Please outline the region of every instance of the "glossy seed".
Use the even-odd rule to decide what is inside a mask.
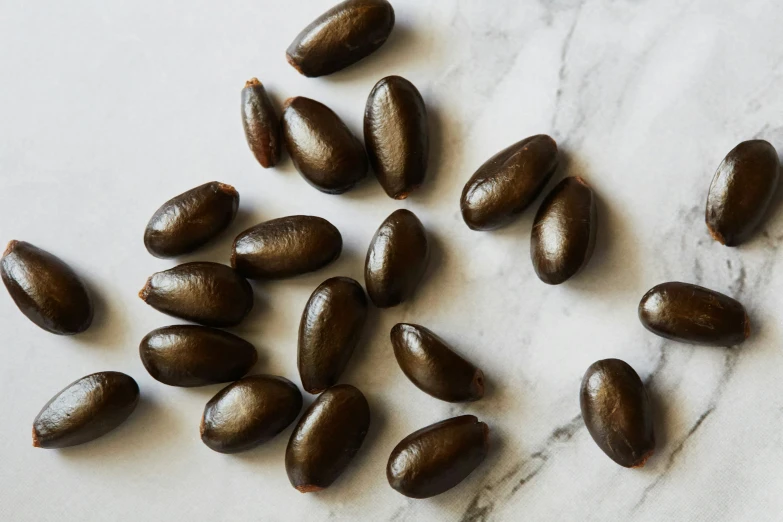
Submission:
[[[342,248],[342,236],[335,226],[326,220],[315,216],[289,216],[261,223],[239,234],[234,241],[231,265],[245,277],[252,279],[278,279],[291,277],[318,270],[337,259],[340,255]]]
[[[381,225],[373,237],[366,257],[365,268],[365,284],[369,297],[378,308],[386,308],[395,306],[411,297],[424,274],[429,258],[429,244],[425,229],[417,217],[411,212],[405,209],[399,209],[391,214]]]
[[[290,381],[282,377],[263,375],[251,375],[243,378],[222,389],[206,405],[201,422],[200,431],[202,441],[212,450],[222,453],[235,453],[251,449],[273,438],[291,424],[297,418],[302,406],[302,395],[298,388]]]
[[[63,335],[72,335],[85,331],[91,324],[93,317],[93,303],[84,283],[69,266],[57,257],[26,242],[13,240],[8,245],[0,262],[0,275],[10,295],[21,312],[42,329],[52,333]]]
[[[139,350],[142,363],[153,378],[167,385],[183,387],[193,387],[234,381],[246,374],[257,361],[257,353],[253,345],[239,337],[224,331],[198,325],[175,325],[156,329],[145,336],[140,344]]]
[[[489,446],[488,442],[489,432],[488,426],[471,415],[465,415],[439,422],[414,432],[401,441],[392,451],[387,466],[387,478],[392,488],[406,496],[419,499],[431,497],[442,493],[456,486],[466,478],[482,463],[488,452]]]
[[[139,293],[140,298],[152,307],[165,314],[208,326],[221,327],[234,326],[240,323],[253,307],[253,292],[248,282],[236,271],[226,265],[208,262],[193,262],[179,265],[171,269],[153,274]]]
[[[604,453],[619,465],[626,467],[642,467],[653,453],[655,446],[652,412],[648,396],[643,383],[633,368],[623,361],[616,359],[605,359],[592,364],[586,372],[582,381],[580,393],[580,403],[583,420],[591,436]]]
[[[190,253],[209,242],[227,228],[235,218],[239,203],[239,194],[232,186],[217,182],[210,182],[197,187],[175,197],[163,204],[154,214],[147,225],[144,236],[144,243],[149,253],[158,258],[168,258]]]
[[[309,184],[325,193],[334,194],[344,193],[367,175],[368,162],[363,145],[332,110],[317,101],[303,97],[295,97],[286,101],[282,118],[285,144],[296,168]]]
[[[593,191],[585,181],[578,177],[569,177],[562,180],[544,199],[535,217],[531,237],[531,257],[536,274],[543,282],[553,285],[561,284],[582,270],[590,260],[594,248],[597,226],[596,203]]]
[[[274,107],[262,83],[256,77],[247,81],[241,93],[242,123],[248,145],[258,162],[265,168],[272,167],[278,163],[281,153],[281,129],[280,120]]]
[[[484,396],[484,376],[482,371],[456,353],[440,338],[430,330],[420,325],[399,323],[393,327],[390,335],[396,359],[404,373],[418,388],[432,396],[448,402],[457,402],[476,401]]]
[[[361,446],[369,428],[370,420],[369,406],[363,394],[353,386],[342,384],[328,389],[319,396],[300,418],[290,438],[285,457],[286,470],[291,483],[298,491],[305,493],[318,491],[328,487],[341,475]]]
[[[708,229],[715,240],[727,246],[735,246],[747,240],[760,225],[766,213],[777,187],[780,167],[778,154],[771,144],[763,140],[753,140],[740,143],[723,160],[714,176],[709,191],[706,208],[706,222]]]
[[[490,230],[498,228],[509,223],[529,206],[543,190],[555,171],[558,163],[558,151],[556,142],[548,135],[537,135],[525,139],[506,148],[485,162],[468,181],[463,190],[460,205],[463,218],[468,227],[474,230]]]
[[[132,414],[139,400],[139,388],[134,379],[122,373],[109,371],[91,374],[72,383],[60,392],[45,405],[34,421],[32,433],[34,447],[47,448],[62,448],[82,444],[98,438],[119,426]]]
[[[386,41],[394,26],[395,19],[394,10],[387,0],[348,0],[338,4],[317,18],[300,33],[289,46],[286,55],[288,62],[305,77],[316,77],[331,74],[357,62],[375,51]]]
[[[337,383],[359,341],[366,319],[368,306],[364,291],[359,283],[348,277],[335,277],[324,282],[313,292],[306,305],[300,321],[298,344],[298,369],[304,389],[310,393],[316,394]]]
[[[364,119],[364,137],[370,164],[386,194],[395,199],[405,199],[409,194],[423,183],[427,169],[429,149],[429,139],[426,107],[420,93],[412,83],[400,76],[389,76],[379,81],[372,90],[366,104]]]
[[[723,346],[731,346],[739,344],[749,337],[751,330],[750,320],[742,304],[730,297],[706,288],[692,284],[677,282],[667,282],[654,287],[643,296],[639,305],[638,312],[641,323],[650,331],[665,338],[688,343]]]

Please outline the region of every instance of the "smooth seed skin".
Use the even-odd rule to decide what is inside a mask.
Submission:
[[[256,77],[247,81],[241,93],[242,122],[244,131],[249,148],[261,166],[265,168],[273,167],[278,163],[281,153],[281,129],[280,120],[274,107],[262,83]]]
[[[535,271],[541,281],[551,285],[561,284],[581,271],[588,264],[594,249],[597,226],[596,201],[592,190],[584,180],[578,177],[569,177],[562,180],[544,199],[535,217],[531,237],[531,257]]]
[[[60,392],[45,405],[34,421],[33,426],[33,446],[43,448],[62,448],[82,444],[98,438],[122,424],[134,410],[139,400],[139,387],[133,378],[120,372],[109,371],[91,374],[72,383]]]
[[[300,321],[298,344],[298,369],[304,389],[311,394],[317,394],[337,383],[360,339],[367,315],[368,303],[361,285],[353,279],[345,277],[335,277],[324,282],[314,291],[306,305]]]
[[[429,150],[429,137],[426,107],[420,93],[412,83],[400,76],[389,76],[379,81],[374,87],[367,100],[364,118],[364,138],[370,164],[385,192],[393,199],[405,199],[409,194],[423,183],[427,169]]]
[[[0,261],[0,275],[10,295],[21,312],[36,325],[49,332],[61,335],[72,335],[85,331],[92,322],[94,311],[93,302],[83,281],[67,264],[57,257],[27,242],[12,240],[8,245]]]
[[[319,270],[338,258],[342,250],[342,237],[338,229],[325,219],[313,216],[289,216],[268,221],[255,226],[239,234],[234,241],[231,265],[247,279],[283,279]]]
[[[421,325],[400,323],[393,327],[390,335],[396,359],[404,373],[419,389],[436,398],[450,402],[463,402],[480,400],[484,394],[484,376],[482,371],[453,351],[444,341],[431,331]]]
[[[151,376],[160,382],[171,386],[186,387],[196,387],[233,381],[239,379],[249,371],[257,361],[257,352],[252,344],[237,336],[224,331],[198,325],[175,325],[156,329],[145,336],[140,344],[139,351],[142,362]]]
[[[667,282],[654,287],[645,294],[640,302],[638,310],[639,319],[648,330],[664,338],[687,343],[720,346],[733,346],[744,342],[750,334],[751,330],[750,320],[743,305],[732,298],[718,292],[696,285],[679,282]]]
[[[287,60],[298,72],[308,77],[317,77],[334,73],[359,61],[375,51],[386,41],[394,26],[395,19],[394,10],[387,0],[348,0],[338,4],[320,16],[305,28],[290,45],[286,53]]]
[[[488,442],[489,432],[488,426],[470,414],[443,421],[424,428],[413,433],[401,441],[392,451],[387,466],[387,478],[392,488],[408,497],[422,499],[438,495],[454,487],[462,481],[483,462],[488,452],[489,446]]]
[[[236,326],[249,313],[253,305],[253,291],[248,282],[236,271],[226,265],[208,262],[193,262],[179,265],[171,269],[153,274],[139,294],[140,298],[157,310],[168,315],[208,326],[219,327]]]
[[[367,175],[368,162],[364,147],[343,122],[332,110],[317,101],[303,97],[295,97],[286,102],[282,118],[284,139],[286,147],[296,168],[309,184],[322,192],[330,194],[340,194],[346,192]]]
[[[171,258],[192,252],[209,242],[226,229],[233,221],[236,215],[239,203],[239,194],[232,186],[214,181],[202,185],[178,195],[165,203],[157,210],[148,223],[144,235],[144,244],[149,253],[158,258]]]
[[[302,406],[302,395],[298,388],[290,381],[282,377],[263,375],[252,375],[235,382],[224,388],[213,397],[206,405],[200,427],[201,440],[211,449],[221,453],[235,453],[251,449],[273,438],[291,424],[297,418]]]
[[[583,420],[592,438],[605,454],[619,465],[629,468],[642,467],[653,453],[655,446],[652,411],[645,387],[638,375],[626,362],[616,359],[605,359],[592,364],[586,372],[582,381],[580,395],[580,403]]]
[[[405,209],[399,209],[391,214],[381,225],[372,239],[365,261],[365,284],[369,296],[376,307],[383,308],[393,307],[412,297],[425,272],[429,259],[429,244],[425,229],[417,217],[411,212]]]
[[[460,202],[460,206],[463,218],[469,229],[480,231],[486,231],[499,228],[511,222],[531,204],[542,191],[556,170],[558,163],[558,150],[556,142],[548,135],[535,135],[512,145],[501,151],[488,160],[477,170],[464,187]]]
[[[777,152],[771,144],[763,140],[751,140],[740,143],[728,154],[718,168],[710,186],[707,201],[705,218],[708,229],[715,240],[727,246],[736,246],[746,241],[761,224],[776,190],[779,179],[780,162]]]
[[[370,424],[370,415],[369,406],[363,394],[352,385],[342,384],[328,389],[319,396],[300,418],[290,438],[285,457],[286,470],[291,484],[302,493],[319,491],[331,485],[343,472],[362,445]]]

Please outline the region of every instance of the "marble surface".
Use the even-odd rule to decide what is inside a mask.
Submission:
[[[783,356],[783,254],[782,197],[755,238],[740,248],[728,249],[710,240],[702,218],[707,189],[720,159],[739,141],[760,136],[783,151],[783,5],[773,0],[602,0],[476,1],[394,0],[398,23],[388,43],[371,59],[321,80],[301,77],[285,62],[284,49],[302,27],[330,5],[330,1],[283,2],[234,0],[221,3],[138,0],[101,3],[78,0],[40,4],[5,2],[0,17],[0,240],[24,239],[61,256],[86,277],[97,298],[96,320],[89,332],[69,339],[48,334],[26,320],[3,290],[0,300],[3,362],[0,366],[0,518],[4,520],[396,520],[601,520],[779,520],[783,509]],[[262,220],[303,212],[328,218],[342,231],[346,246],[340,260],[319,273],[257,286],[256,310],[234,331],[255,343],[261,356],[256,370],[298,380],[295,352],[299,317],[310,292],[327,277],[344,274],[361,280],[365,250],[378,224],[395,209],[404,206],[419,215],[436,244],[428,274],[415,299],[394,309],[371,312],[365,336],[342,379],[366,392],[374,419],[363,449],[337,483],[319,494],[300,495],[287,482],[282,459],[290,429],[265,446],[233,457],[212,452],[198,438],[202,406],[221,386],[192,389],[168,388],[149,377],[138,358],[138,342],[150,329],[177,322],[151,309],[135,296],[149,274],[176,264],[148,256],[142,244],[143,225],[167,198],[211,179],[233,184],[241,194],[240,216],[221,240],[183,260],[227,261],[233,235]],[[390,200],[372,177],[342,197],[321,194],[306,184],[287,157],[275,170],[263,171],[247,149],[239,120],[239,92],[247,78],[258,75],[278,102],[300,94],[326,102],[359,134],[366,96],[378,78],[401,74],[418,86],[428,105],[433,143],[429,176],[424,187],[403,203]],[[466,179],[490,155],[521,138],[540,132],[552,134],[562,149],[561,175],[583,175],[600,197],[596,254],[583,274],[558,287],[547,287],[536,278],[529,257],[529,234],[536,205],[502,231],[473,233],[462,222],[457,203]],[[600,452],[581,422],[577,389],[587,365],[604,357],[622,357],[646,380],[656,411],[657,452],[643,470],[622,469]],[[463,413],[475,414],[492,428],[489,459],[457,488],[430,500],[409,500],[388,488],[384,471],[389,452],[403,436],[430,423]],[[64,385],[91,372],[112,369],[135,376],[144,399],[123,427],[93,443],[57,452],[31,448],[30,425],[42,405]],[[635,316],[639,299],[649,287],[669,279],[697,283],[730,294],[746,304],[754,325],[753,336],[739,349],[696,347],[665,341],[645,331]],[[387,333],[401,320],[429,326],[484,369],[489,387],[485,399],[469,405],[449,405],[418,392],[397,367]]]

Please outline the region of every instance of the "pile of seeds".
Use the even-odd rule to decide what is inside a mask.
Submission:
[[[238,325],[254,307],[250,280],[284,279],[319,270],[341,256],[342,238],[338,229],[318,216],[288,216],[261,223],[236,236],[229,265],[207,262],[186,263],[152,275],[139,294],[145,302],[162,313],[198,324],[161,327],[145,335],[139,346],[140,359],[153,378],[169,386],[191,387],[230,382],[205,405],[200,436],[207,447],[226,454],[248,450],[273,438],[299,418],[289,440],[284,462],[291,484],[302,493],[326,488],[345,470],[362,445],[371,420],[369,404],[359,389],[338,382],[361,336],[370,304],[360,283],[344,276],[328,279],[314,290],[304,309],[299,327],[298,368],[303,390],[319,396],[300,418],[303,398],[297,386],[283,376],[245,375],[258,360],[254,345],[219,328]],[[280,119],[261,82],[253,77],[241,92],[242,121],[250,149],[263,168],[278,163],[284,142],[296,168],[310,185],[325,193],[342,194],[365,177],[370,166],[388,196],[401,201],[425,181],[429,148],[426,105],[414,84],[393,75],[379,81],[369,94],[364,117],[364,146],[329,107],[303,96],[287,100]],[[585,373],[580,392],[581,415],[596,444],[613,460],[624,467],[641,467],[655,450],[652,409],[643,383],[631,366],[615,358],[596,362]],[[487,456],[489,428],[472,415],[462,415],[422,428],[402,440],[390,454],[386,472],[390,487],[409,497],[426,499],[460,484]],[[558,148],[552,137],[538,134],[511,145],[486,161],[467,182],[459,203],[465,223],[475,231],[493,230],[511,222],[541,194],[558,166]],[[93,318],[93,304],[86,286],[70,267],[53,255],[23,241],[11,241],[0,262],[2,280],[21,311],[38,326],[54,334],[71,335],[86,331]],[[779,180],[779,162],[776,150],[764,140],[742,142],[725,157],[710,186],[706,210],[706,224],[714,239],[731,247],[749,238],[763,219]],[[118,372],[99,372],[75,381],[54,397],[41,411],[33,423],[33,446],[58,449],[88,442],[114,429],[131,415],[139,399],[139,388],[133,378]],[[590,261],[597,231],[596,198],[586,180],[567,176],[547,194],[535,216],[531,237],[531,256],[535,272],[545,284],[562,284],[575,275]],[[307,77],[334,73],[368,56],[385,42],[394,25],[394,12],[387,0],[348,0],[329,10],[302,31],[286,52],[289,63]],[[645,293],[639,305],[639,319],[650,332],[680,342],[728,346],[738,345],[750,335],[750,322],[744,307],[734,299],[705,288],[681,282],[665,282]],[[212,181],[166,201],[149,220],[143,242],[151,255],[166,259],[195,251],[225,231],[236,216],[240,195],[229,185]],[[429,260],[428,234],[414,213],[400,208],[378,227],[366,255],[364,281],[369,301],[378,308],[393,307],[414,297]],[[484,396],[484,373],[424,326],[398,323],[389,332],[394,354],[404,374],[423,392],[447,402],[474,402]]]

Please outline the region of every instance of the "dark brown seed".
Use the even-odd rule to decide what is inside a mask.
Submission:
[[[642,467],[653,453],[655,446],[652,411],[646,390],[641,380],[633,368],[623,361],[616,359],[605,359],[592,364],[585,373],[581,386],[580,401],[582,416],[589,433],[602,451],[618,464],[625,467]]]
[[[316,101],[305,97],[295,97],[286,101],[282,118],[285,144],[295,166],[308,183],[322,192],[333,194],[339,194],[345,192],[366,176],[368,165],[366,154],[362,144],[331,109]]]
[[[706,208],[706,225],[715,240],[727,246],[736,246],[748,239],[761,223],[773,197],[778,183],[780,166],[777,152],[771,144],[763,140],[753,140],[740,143],[728,154],[718,168],[710,186]]]
[[[153,274],[139,294],[145,302],[162,313],[208,326],[221,327],[234,326],[240,323],[253,307],[253,291],[248,282],[236,271],[226,265],[208,262],[193,262],[179,265],[171,269]]]
[[[291,277],[318,270],[337,259],[340,255],[342,248],[342,237],[337,228],[325,219],[313,216],[289,216],[261,223],[239,234],[234,241],[231,265],[244,276],[251,279],[278,279]]]
[[[231,384],[216,394],[206,405],[200,427],[201,439],[209,448],[222,453],[235,453],[251,449],[271,439],[281,432],[295,420],[302,408],[302,396],[298,388],[290,381],[282,377],[263,375],[251,375]]]
[[[342,384],[328,389],[319,396],[300,418],[290,438],[285,457],[286,470],[291,483],[298,491],[305,493],[318,491],[330,486],[345,469],[362,445],[370,423],[370,415],[369,406],[363,394],[353,386]]]
[[[196,387],[233,381],[239,379],[249,371],[257,361],[257,353],[253,345],[239,337],[224,331],[197,325],[176,325],[156,329],[145,336],[140,344],[139,351],[142,362],[152,377],[167,385],[183,387]]]
[[[484,460],[488,452],[489,446],[488,442],[489,432],[488,426],[471,415],[464,415],[436,423],[412,433],[400,442],[391,453],[387,466],[387,478],[392,488],[406,496],[419,499],[431,497],[442,493],[454,487],[470,475]]]
[[[507,224],[528,207],[542,191],[556,169],[558,162],[558,151],[556,142],[548,135],[535,135],[512,145],[498,153],[483,164],[468,181],[463,190],[460,205],[463,218],[468,227],[474,230],[492,230]]]
[[[281,133],[280,120],[262,83],[256,78],[251,78],[245,85],[241,93],[242,117],[242,122],[247,142],[251,151],[262,167],[267,168],[277,165],[281,152]]]
[[[98,438],[122,424],[134,410],[139,400],[139,387],[133,378],[120,372],[109,371],[91,374],[72,383],[60,392],[45,405],[34,421],[32,433],[34,447],[47,448],[62,448],[82,444]]]
[[[158,258],[168,258],[190,253],[209,242],[227,228],[235,218],[239,203],[239,194],[232,186],[217,182],[210,182],[197,187],[175,197],[163,204],[155,213],[147,225],[144,236],[144,243],[149,253]]]
[[[425,229],[417,217],[411,212],[405,209],[399,209],[391,214],[381,225],[374,235],[367,253],[365,267],[365,286],[372,301],[379,308],[393,307],[410,298],[424,274],[429,258],[429,245]]]
[[[751,330],[750,320],[742,304],[728,296],[700,286],[678,282],[667,282],[654,287],[644,295],[639,305],[638,312],[641,323],[650,331],[665,338],[688,343],[724,346],[731,346],[739,344],[749,337]]]
[[[305,77],[316,77],[331,74],[357,62],[377,50],[386,40],[394,27],[395,17],[391,4],[385,0],[348,0],[338,4],[317,18],[300,33],[289,46],[286,55],[288,62]]]
[[[545,198],[535,217],[531,237],[531,257],[536,274],[545,283],[555,285],[562,283],[578,273],[589,261],[593,252],[597,226],[596,204],[593,191],[585,181],[578,177],[569,177],[562,180]]]
[[[320,393],[336,383],[346,366],[359,340],[367,315],[367,300],[360,284],[351,278],[343,277],[335,277],[324,282],[313,292],[306,305],[300,321],[298,344],[298,369],[304,389],[313,394]]]
[[[67,264],[57,257],[26,242],[13,240],[8,245],[0,262],[0,275],[9,293],[20,311],[34,323],[48,332],[63,335],[72,335],[85,331],[91,324],[93,317],[93,304],[85,284]]]
[[[428,329],[420,325],[399,323],[391,329],[391,339],[396,359],[404,373],[418,388],[432,396],[448,402],[457,402],[476,401],[484,396],[484,376],[482,371],[456,353],[440,338]]]
[[[403,200],[424,181],[428,163],[429,139],[426,107],[420,93],[412,83],[400,76],[389,76],[379,81],[372,90],[366,104],[364,120],[364,137],[370,164],[387,195],[395,199]]]

